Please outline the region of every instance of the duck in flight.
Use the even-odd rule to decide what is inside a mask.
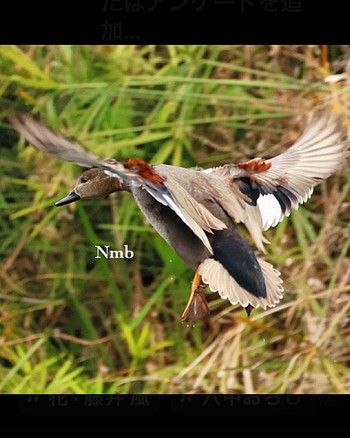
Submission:
[[[344,140],[345,130],[339,118],[332,118],[328,115],[314,119],[295,143],[283,153],[271,159],[257,158],[244,162],[205,169],[180,167],[162,164],[152,165],[136,158],[121,162],[111,159],[101,160],[78,144],[56,133],[28,114],[11,116],[13,127],[30,143],[42,151],[65,161],[74,162],[89,169],[82,173],[71,193],[54,205],[61,206],[81,199],[104,197],[116,191],[130,191],[144,215],[155,229],[195,273],[188,302],[181,319],[199,320],[210,312],[203,292],[206,286],[234,305],[239,304],[249,312],[253,308],[261,307],[265,309],[276,306],[283,296],[283,287],[279,272],[270,264],[256,255],[250,244],[238,230],[237,224],[242,223],[247,229],[258,250],[265,253],[263,232],[275,226],[294,209],[308,200],[315,186],[335,172],[347,159],[350,142]]]

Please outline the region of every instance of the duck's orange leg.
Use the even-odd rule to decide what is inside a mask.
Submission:
[[[182,315],[182,320],[191,319],[192,321],[196,321],[203,318],[209,314],[209,310],[208,306],[203,290],[206,287],[203,285],[201,275],[196,271],[194,278],[192,282],[191,293],[188,303]]]

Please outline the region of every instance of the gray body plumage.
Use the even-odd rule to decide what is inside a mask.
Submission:
[[[203,243],[172,209],[158,202],[145,189],[138,187],[131,187],[131,191],[140,209],[153,227],[174,249],[190,268],[194,270],[206,259],[211,258],[218,261],[237,281],[243,287],[256,296],[266,296],[266,288],[262,272],[254,252],[247,240],[240,234],[235,223],[217,200],[218,196],[215,189],[211,183],[212,176],[202,172],[198,169],[188,169],[174,166],[162,165],[153,166],[157,172],[180,187],[195,200],[198,206],[202,206],[223,223],[226,228],[206,233],[213,251],[212,255]]]
[[[140,187],[132,187],[131,191],[137,204],[144,215],[152,226],[162,237],[169,245],[173,247],[178,254],[191,269],[195,270],[202,261],[209,256],[209,252],[202,242],[193,232],[179,217],[172,209],[156,201],[154,197],[150,195],[147,191]]]

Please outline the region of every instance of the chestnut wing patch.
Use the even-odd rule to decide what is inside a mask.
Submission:
[[[249,173],[259,173],[267,171],[271,166],[271,162],[268,162],[264,159],[260,158],[256,158],[251,160],[247,162],[240,162],[235,166]]]
[[[126,169],[128,169],[135,172],[143,178],[154,183],[163,184],[165,180],[165,179],[158,174],[154,169],[153,166],[139,159],[134,158],[130,158],[127,162],[123,163]]]

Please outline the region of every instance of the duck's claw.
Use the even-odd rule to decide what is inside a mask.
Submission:
[[[205,285],[202,284],[201,275],[197,272],[196,272],[193,280],[191,290],[191,294],[187,305],[182,315],[182,321],[189,319],[195,322],[206,317],[210,313],[209,309],[204,292]]]

